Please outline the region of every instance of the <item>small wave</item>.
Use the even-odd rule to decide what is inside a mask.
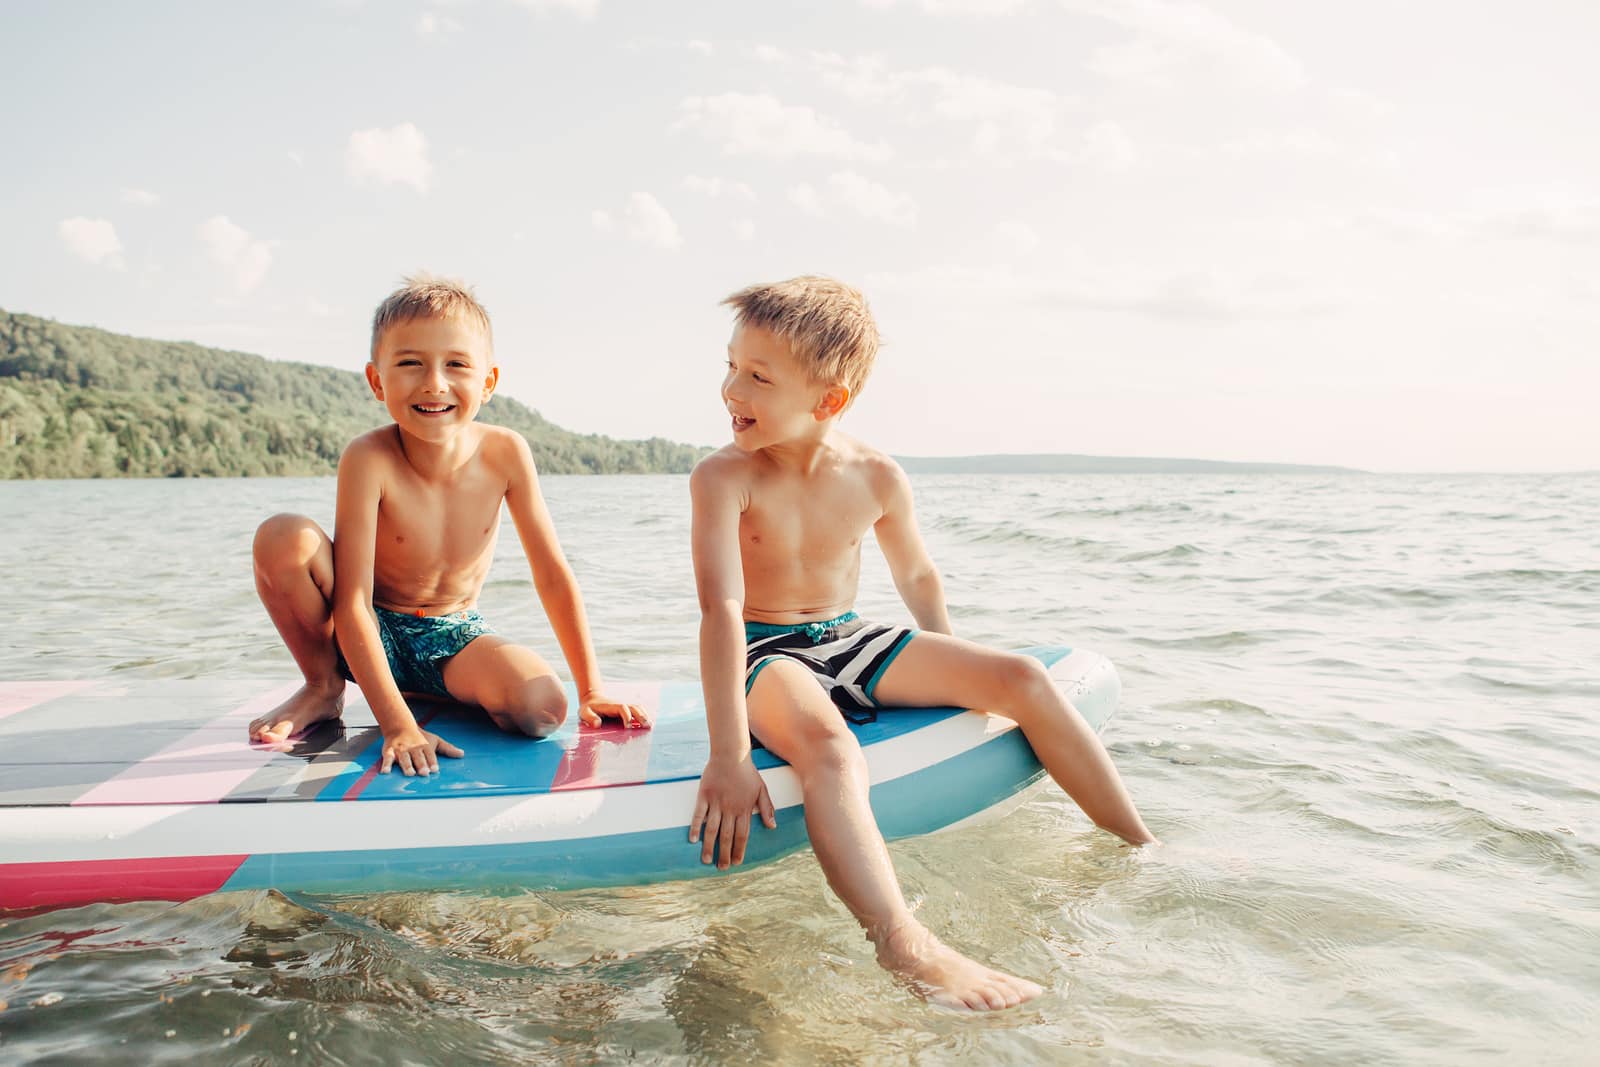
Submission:
[[[1182,560],[1205,554],[1205,550],[1188,543],[1182,543],[1163,549],[1138,552],[1119,557],[1117,562],[1126,563],[1162,560]]]
[[[1260,644],[1274,636],[1273,631],[1228,631],[1219,633],[1179,638],[1161,638],[1143,637],[1134,639],[1135,643],[1153,648],[1192,650],[1220,650],[1249,647]]]
[[[1522,586],[1532,586],[1550,584],[1565,590],[1587,592],[1600,592],[1600,569],[1567,570],[1531,568],[1509,568],[1505,569],[1474,572],[1461,576],[1461,580],[1469,582],[1500,582]]]

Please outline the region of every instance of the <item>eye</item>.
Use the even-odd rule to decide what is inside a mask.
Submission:
[[[753,373],[752,376],[755,381],[762,384],[771,384],[771,380],[758,373]]]
[[[404,358],[397,362],[399,366],[420,366],[420,360],[413,358]]]

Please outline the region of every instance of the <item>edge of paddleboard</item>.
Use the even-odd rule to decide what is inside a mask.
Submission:
[[[462,890],[487,893],[603,887],[689,879],[722,873],[700,862],[700,845],[687,842],[687,817],[697,796],[698,778],[529,795],[445,796],[359,804],[164,804],[0,808],[0,841],[9,862],[0,863],[0,910],[33,910],[99,902],[188,899],[215,891],[275,889],[308,893]],[[888,840],[969,824],[1011,801],[1045,774],[1021,733],[1010,720],[967,711],[864,746],[875,817]],[[1096,730],[1110,718],[1121,690],[1111,662],[1088,650],[1026,649],[1046,663],[1052,677]],[[782,764],[761,770],[777,812],[777,830],[753,829],[744,866],[766,864],[807,846],[798,780],[791,768]]]

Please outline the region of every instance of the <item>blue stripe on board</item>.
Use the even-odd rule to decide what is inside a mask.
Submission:
[[[425,890],[503,891],[576,889],[688,879],[717,874],[716,867],[699,863],[700,846],[687,843],[687,813],[682,827],[546,843],[255,855],[246,860],[222,888],[228,890],[276,888],[309,893],[358,893]],[[1019,730],[1012,730],[953,758],[871,788],[871,803],[884,837],[892,839],[926,833],[978,813],[1037,781],[1044,773]],[[749,840],[746,867],[769,862],[807,846],[802,805],[780,810],[776,831],[756,826]]]

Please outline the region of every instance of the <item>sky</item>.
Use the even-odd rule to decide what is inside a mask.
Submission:
[[[357,370],[366,361],[371,310],[407,273],[422,270],[468,279],[493,315],[503,391],[571,430],[719,445],[730,435],[718,394],[731,318],[718,301],[743,285],[806,273],[830,273],[864,289],[886,342],[845,430],[898,455],[1053,452],[1335,464],[1382,471],[1600,470],[1600,126],[1600,7],[1589,0],[1285,3],[1280,0],[830,0],[761,3],[594,0],[283,0],[270,4],[0,1],[0,308],[147,337],[175,339]]]

